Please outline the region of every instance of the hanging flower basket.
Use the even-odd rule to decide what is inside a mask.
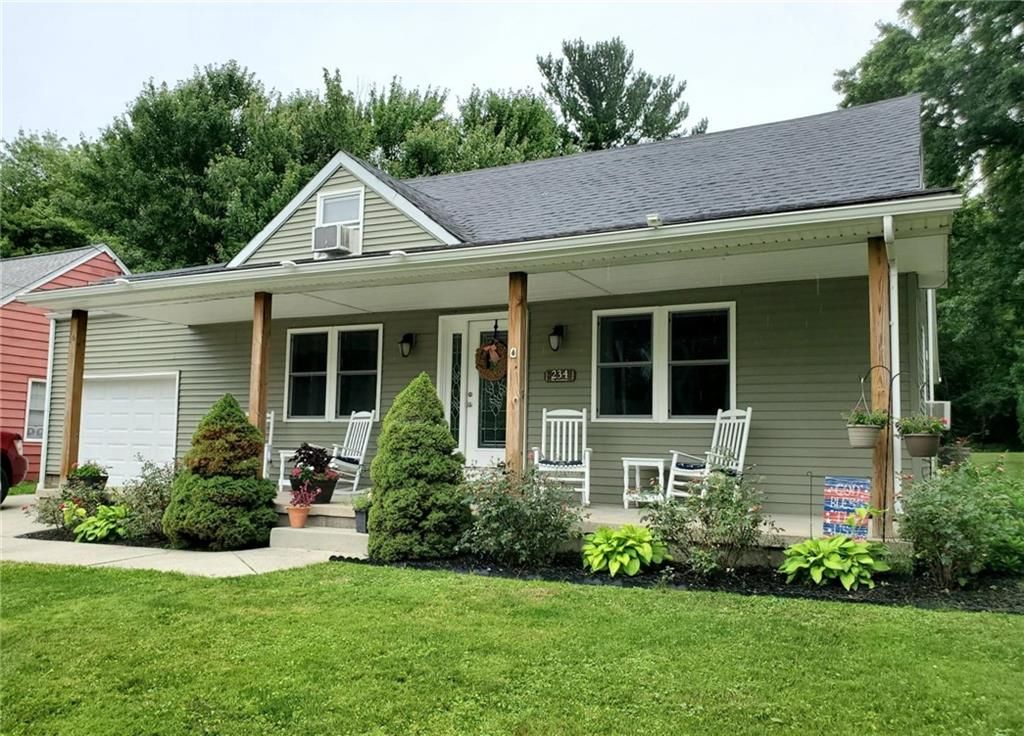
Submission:
[[[883,410],[869,411],[863,403],[859,402],[849,413],[844,415],[847,421],[847,427],[849,443],[852,448],[863,449],[875,448],[880,432],[887,427],[890,421],[888,413]]]
[[[495,340],[478,348],[475,354],[475,366],[480,376],[484,379],[492,382],[502,380],[507,375],[507,345]]]

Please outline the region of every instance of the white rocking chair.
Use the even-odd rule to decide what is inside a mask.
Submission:
[[[547,475],[570,486],[577,486],[574,490],[580,492],[583,506],[590,506],[590,466],[591,450],[587,445],[587,413],[585,409],[579,411],[568,409],[549,410],[545,408],[542,413],[542,425],[541,446],[532,449],[537,472]]]
[[[273,410],[266,413],[266,423],[265,442],[263,451],[262,478],[268,478],[272,459],[272,455],[275,413]]]
[[[352,481],[352,488],[349,492],[336,490],[334,495],[355,495],[357,491],[362,472],[365,466],[365,459],[375,413],[374,411],[351,412],[344,441],[341,445],[334,444],[331,454],[330,468],[339,474],[339,483]],[[279,455],[280,470],[279,489],[286,490],[291,489],[291,482],[287,471],[288,459],[295,454],[295,450],[280,450]]]
[[[673,451],[665,498],[694,496],[695,487],[700,486],[703,495],[703,482],[713,472],[723,472],[740,478],[743,472],[752,411],[750,407],[745,410],[718,410],[710,449],[701,457],[678,451]]]
[[[374,410],[369,411],[351,413],[345,439],[342,444],[333,446],[331,468],[339,473],[339,479],[352,480],[352,491],[341,492],[345,495],[353,495],[357,493],[362,471],[365,466],[365,459],[375,414]]]

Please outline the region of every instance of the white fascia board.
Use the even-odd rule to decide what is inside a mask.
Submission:
[[[256,234],[228,264],[227,268],[233,269],[245,263],[297,210],[306,201],[336,173],[340,168],[344,168],[368,187],[445,245],[452,245],[462,242],[424,213],[410,201],[395,191],[378,177],[345,152],[339,151],[289,202],[260,232]]]
[[[276,287],[300,285],[310,277],[355,277],[386,273],[393,276],[429,277],[431,268],[443,268],[447,274],[454,268],[498,264],[514,270],[560,258],[578,258],[598,252],[623,251],[679,241],[684,245],[691,240],[716,238],[728,233],[813,226],[834,222],[877,220],[879,234],[883,215],[912,215],[926,213],[950,213],[961,206],[961,195],[933,195],[933,196],[868,204],[691,223],[506,244],[411,250],[402,258],[385,255],[303,263],[286,268],[269,266],[257,269],[226,270],[138,281],[128,285],[106,284],[35,293],[22,301],[56,309],[89,308],[92,298],[133,296],[116,302],[123,305],[150,301],[162,294],[168,299],[193,297],[196,289],[211,288],[223,296],[233,284],[239,289],[272,290]],[[99,309],[117,305],[108,300],[91,302]],[[193,289],[189,294],[173,295],[174,290]]]
[[[101,254],[106,254],[115,262],[125,275],[131,275],[131,271],[126,266],[106,244],[98,244],[89,246],[90,250],[74,261],[21,288],[20,290],[0,301],[0,307],[16,300],[21,301],[26,294],[84,264]],[[83,288],[81,287],[68,287],[72,288]]]

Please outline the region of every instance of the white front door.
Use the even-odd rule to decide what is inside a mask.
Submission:
[[[486,466],[505,459],[506,380],[489,381],[481,377],[475,365],[475,351],[495,338],[495,331],[500,342],[507,343],[507,319],[502,312],[466,315],[446,315],[440,318],[439,362],[439,390],[450,426],[468,466]]]
[[[82,416],[78,462],[95,461],[107,467],[109,472],[109,486],[116,487],[139,475],[141,464],[139,457],[161,464],[171,461],[175,456],[178,399],[177,374],[154,374],[148,375],[86,376],[83,383]]]

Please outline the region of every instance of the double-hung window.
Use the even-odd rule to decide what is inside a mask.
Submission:
[[[382,335],[382,325],[350,326],[296,329],[288,331],[288,343],[285,416],[291,420],[335,420],[348,418],[353,411],[379,411]]]
[[[729,409],[735,406],[735,367],[734,303],[709,304],[598,311],[594,313],[594,380],[592,413],[598,419],[629,421],[706,421],[713,418],[719,409]]]
[[[46,381],[39,379],[29,379],[26,403],[26,419],[24,439],[30,442],[41,442],[44,434],[45,412]]]

